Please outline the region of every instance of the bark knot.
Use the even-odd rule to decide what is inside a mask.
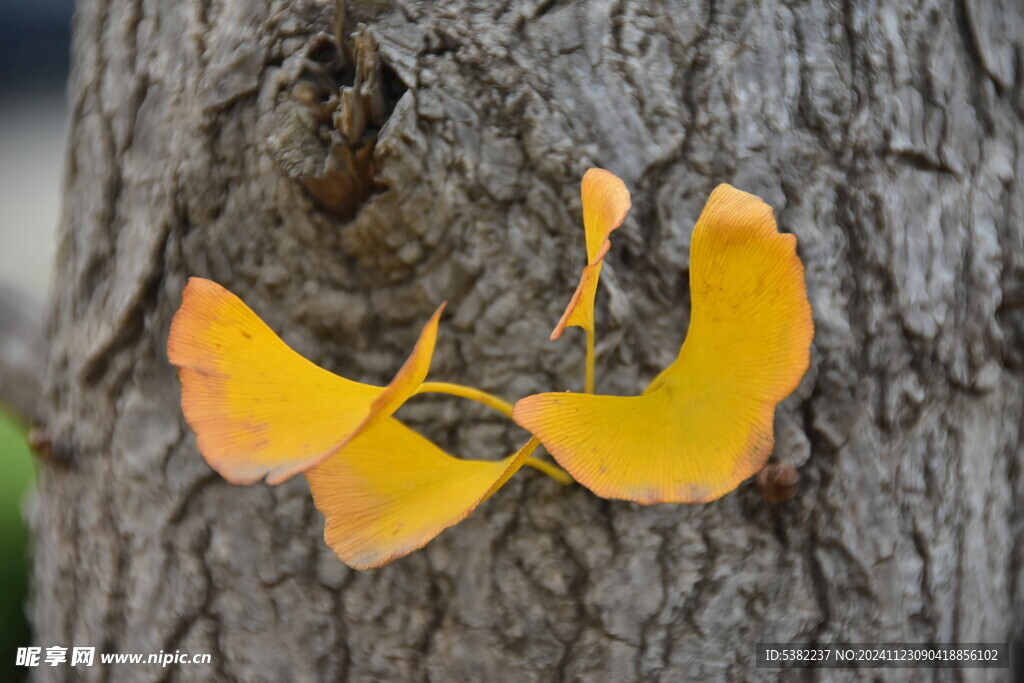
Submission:
[[[268,139],[271,153],[287,176],[302,185],[320,206],[344,219],[351,219],[365,200],[380,187],[374,180],[376,172],[374,148],[379,133],[406,87],[380,57],[377,42],[361,24],[350,39],[345,40],[341,29],[333,36],[319,32],[283,67],[274,115],[274,132]]]

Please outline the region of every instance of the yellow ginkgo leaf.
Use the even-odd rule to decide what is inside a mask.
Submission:
[[[598,168],[591,168],[585,173],[581,183],[581,197],[588,259],[588,263],[594,263],[599,260],[605,241],[609,239],[611,233],[621,225],[631,205],[629,193],[623,181],[609,171]]]
[[[427,439],[390,417],[381,420],[355,438],[344,448],[306,472],[314,502],[325,518],[325,541],[343,562],[356,569],[377,568],[419,549],[447,528],[462,520],[506,482],[522,465],[538,443],[533,438],[516,453],[498,462],[461,460],[448,455]]]
[[[197,436],[198,448],[212,468],[234,484],[251,484],[266,476],[267,483],[278,484],[324,459],[381,416],[390,415],[419,387],[427,373],[434,348],[442,304],[427,323],[410,357],[391,383],[384,388],[348,380],[321,368],[292,350],[239,298],[213,281],[192,277],[185,288],[182,303],[173,320],[168,341],[168,358],[178,369],[182,387],[182,411]]]
[[[813,328],[802,265],[796,253],[796,237],[778,233],[770,207],[755,196],[722,184],[712,193],[693,231],[690,258],[691,323],[678,358],[653,381],[641,397],[619,397],[564,393],[539,394],[519,400],[514,409],[514,420],[539,438],[556,460],[578,481],[602,497],[626,499],[646,504],[665,502],[706,502],[723,496],[762,468],[773,448],[773,416],[776,405],[794,390],[808,367]]]
[[[598,168],[592,168],[585,173],[581,185],[581,193],[588,260],[579,284],[563,315],[551,335],[552,342],[559,338],[566,327],[577,326],[586,329],[589,335],[593,333],[593,316],[594,298],[603,260],[610,247],[609,235],[621,225],[631,205],[629,192],[622,181],[612,173]]]
[[[566,327],[574,326],[583,328],[592,334],[594,328],[594,317],[593,312],[596,290],[603,264],[603,260],[610,248],[611,244],[609,240],[605,240],[602,248],[598,253],[596,261],[587,265],[584,269],[579,283],[565,311],[550,336],[550,340],[554,341],[560,338]]]

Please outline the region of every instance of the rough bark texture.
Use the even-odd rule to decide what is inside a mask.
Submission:
[[[58,289],[52,305],[48,429],[59,458],[43,472],[33,513],[35,586],[31,612],[38,644],[93,644],[103,650],[212,652],[213,666],[95,668],[75,671],[86,679],[625,680],[752,679],[755,641],[1013,641],[1024,609],[1023,507],[1024,299],[1024,10],[1018,0],[790,2],[388,2],[351,2],[338,57],[333,3],[295,0],[82,1],[76,18],[70,98],[73,109]],[[801,489],[793,500],[771,508],[749,483],[712,505],[646,507],[598,499],[580,487],[564,490],[533,471],[523,472],[472,516],[421,551],[376,572],[347,571],[321,541],[322,522],[300,477],[280,487],[230,487],[206,467],[180,414],[178,380],[164,358],[168,325],[187,275],[210,276],[244,297],[295,349],[351,378],[386,382],[438,301],[450,301],[431,377],[476,384],[509,398],[582,384],[582,338],[546,341],[582,267],[578,180],[591,164],[614,170],[633,191],[634,209],[616,238],[599,295],[599,390],[634,393],[675,355],[686,329],[688,244],[693,223],[712,187],[723,181],[759,194],[776,207],[780,227],[798,236],[817,328],[810,372],[778,413],[776,457],[800,468]],[[478,407],[455,401],[417,399],[400,414],[455,453],[498,458],[523,440],[522,433]],[[871,680],[879,671],[827,671],[808,678]],[[888,681],[932,678],[935,671],[886,671]],[[1008,673],[973,670],[943,677],[1000,680]]]

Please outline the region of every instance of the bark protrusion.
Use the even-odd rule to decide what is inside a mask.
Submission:
[[[783,462],[771,462],[755,476],[755,483],[768,504],[776,505],[791,499],[796,495],[799,487],[799,473],[793,465]]]
[[[374,191],[375,161],[373,152],[378,133],[393,109],[402,88],[394,87],[397,80],[381,61],[376,43],[371,35],[360,26],[350,40],[341,45],[326,34],[318,34],[310,40],[279,94],[275,115],[275,132],[269,139],[271,153],[290,178],[299,182],[325,208],[345,219],[351,218],[366,198]]]
[[[61,466],[69,465],[72,458],[71,446],[64,440],[54,439],[44,426],[36,425],[29,430],[27,437],[27,442],[31,450],[42,463]]]

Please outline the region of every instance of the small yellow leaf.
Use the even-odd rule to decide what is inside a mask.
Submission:
[[[621,225],[631,205],[629,193],[624,184],[618,177],[603,169],[593,168],[586,172],[581,184],[581,193],[588,260],[574,294],[551,336],[552,341],[558,339],[567,327],[574,326],[581,327],[592,333],[594,328],[593,311],[595,294],[603,261],[611,246],[609,238],[610,234]]]
[[[550,340],[554,341],[560,338],[566,328],[572,326],[580,327],[592,331],[594,327],[594,320],[593,311],[597,285],[603,264],[603,260],[610,247],[610,240],[605,240],[603,249],[599,252],[597,260],[584,268],[579,284],[561,318],[550,336]]]
[[[581,197],[588,258],[588,264],[596,263],[604,243],[613,231],[620,227],[631,205],[630,195],[623,181],[609,171],[598,168],[591,168],[585,173],[581,183]]]

